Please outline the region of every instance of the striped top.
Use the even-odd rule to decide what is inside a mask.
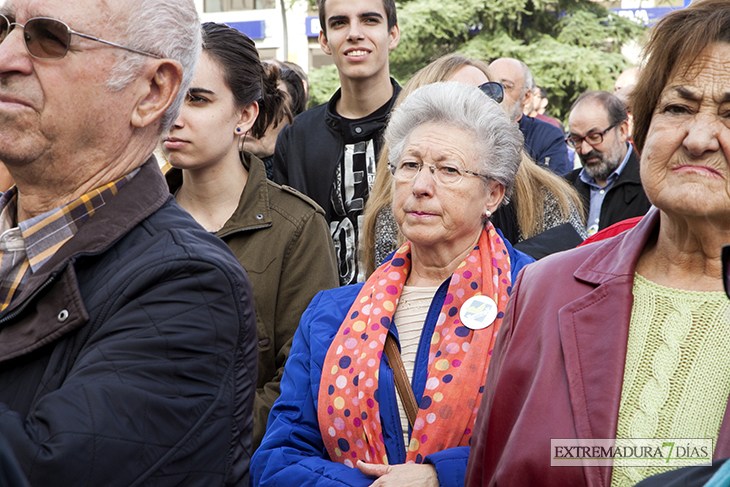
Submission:
[[[417,351],[428,310],[438,287],[418,287],[405,285],[403,289],[393,320],[398,331],[402,360],[410,383],[412,381]],[[408,419],[399,394],[396,392],[397,399],[406,450],[409,442],[408,436],[409,426]]]
[[[114,196],[139,171],[137,169],[124,177],[95,189],[65,205],[16,224],[17,212],[17,188],[13,187],[0,197],[0,311],[4,311],[10,304],[15,295],[19,295],[25,283],[32,274],[36,272],[60,249],[62,245],[78,232],[79,228]]]

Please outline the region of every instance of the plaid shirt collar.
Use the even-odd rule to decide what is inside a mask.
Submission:
[[[79,228],[112,198],[140,169],[136,169],[124,177],[95,189],[71,202],[15,225],[17,210],[17,191],[14,187],[4,193],[0,199],[0,310],[5,309],[31,273],[37,272],[58,250],[61,246],[78,232]]]

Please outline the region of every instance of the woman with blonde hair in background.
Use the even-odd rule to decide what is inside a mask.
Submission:
[[[513,197],[490,218],[496,228],[502,231],[506,239],[516,244],[535,237],[550,229],[569,223],[571,228],[561,227],[570,237],[566,239],[558,235],[526,242],[522,250],[536,258],[558,251],[574,247],[586,237],[584,224],[582,220],[582,203],[579,196],[571,186],[559,177],[538,167],[523,149],[519,169],[516,176]],[[369,276],[388,255],[405,241],[399,233],[392,213],[393,179],[387,167],[389,148],[385,144],[382,150],[374,183],[364,213],[363,237],[360,252],[360,261]],[[456,81],[476,86],[482,85],[493,79],[486,63],[457,54],[449,54],[440,58],[418,71],[406,84],[396,102],[396,107],[411,93],[421,86],[444,81]],[[536,251],[530,243],[535,243],[540,249]]]

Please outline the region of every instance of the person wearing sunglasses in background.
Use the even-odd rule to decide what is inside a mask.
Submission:
[[[521,161],[516,175],[513,195],[491,216],[491,221],[507,240],[519,247],[525,240],[523,251],[536,258],[558,251],[574,247],[586,237],[580,198],[573,188],[561,178],[548,171],[541,170],[523,149],[521,153]],[[372,191],[364,212],[362,244],[360,251],[360,264],[368,276],[380,265],[387,256],[405,242],[394,219],[392,207],[393,195],[393,177],[387,167],[388,147],[385,143],[381,154]],[[502,83],[491,81],[494,77],[486,63],[457,54],[449,54],[439,58],[417,72],[404,87],[396,101],[396,107],[419,87],[438,82],[455,81],[478,87],[493,100],[501,104],[504,98]],[[536,238],[546,231],[566,224],[570,227],[558,230],[561,234],[546,238]]]
[[[627,113],[623,103],[613,94],[603,91],[590,91],[580,95],[572,105],[569,117],[569,135],[566,140],[570,147],[574,148],[584,167],[567,174],[566,178],[577,190],[584,200],[588,234],[591,235],[620,221],[644,215],[649,209],[651,205],[642,187],[639,172],[639,156],[636,150],[628,140],[629,130]]]
[[[201,48],[200,23],[192,0],[119,0],[115,2],[48,0],[8,0],[0,9],[0,156],[16,183],[0,200],[0,429],[31,486],[72,485],[119,486],[246,485],[252,445],[253,411],[257,364],[256,327],[251,287],[243,269],[224,242],[209,234],[174,202],[152,153],[161,133],[174,122],[193,76]]]

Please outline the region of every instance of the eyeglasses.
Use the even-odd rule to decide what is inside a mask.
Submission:
[[[397,182],[409,182],[414,180],[424,166],[428,167],[435,181],[445,186],[455,185],[461,181],[466,174],[491,179],[489,176],[457,167],[457,166],[444,163],[438,163],[435,165],[424,164],[424,163],[407,160],[399,162],[397,166],[391,163],[387,163],[391,173]]]
[[[725,245],[722,249],[722,282],[725,286],[725,294],[727,294],[727,297],[730,298],[730,245]]]
[[[55,60],[63,58],[68,52],[72,34],[80,37],[139,54],[160,59],[161,56],[121,45],[92,36],[74,31],[63,22],[55,19],[40,17],[29,19],[25,25],[14,22],[10,22],[8,18],[0,14],[0,43],[4,42],[16,25],[24,29],[24,43],[29,54],[35,58]]]
[[[504,96],[504,88],[502,84],[498,82],[489,81],[479,86],[479,90],[480,89],[488,96],[498,103],[502,103]]]
[[[565,141],[571,148],[576,149],[582,145],[583,141],[585,141],[590,145],[594,147],[602,142],[605,134],[615,127],[621,123],[621,121],[612,124],[606,129],[603,131],[589,134],[584,137],[576,136],[574,135],[566,138]]]

